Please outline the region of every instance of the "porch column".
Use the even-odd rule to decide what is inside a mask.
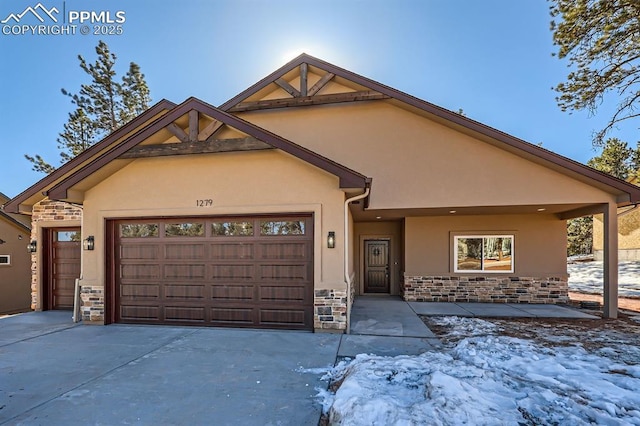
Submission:
[[[603,246],[604,282],[603,297],[604,295],[604,303],[603,312],[604,318],[617,318],[618,310],[618,230],[617,207],[616,202],[609,202],[604,210],[604,242]]]

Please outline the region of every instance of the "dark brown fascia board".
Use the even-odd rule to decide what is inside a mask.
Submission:
[[[41,193],[76,167],[86,161],[109,145],[140,125],[150,118],[161,112],[174,108],[176,104],[165,99],[163,99],[123,126],[116,130],[69,161],[6,203],[5,210],[12,213],[19,213],[19,207],[21,203],[37,193]]]
[[[614,177],[573,160],[540,147],[481,123],[398,90],[314,57],[307,54],[302,54],[220,106],[225,111],[241,102],[248,97],[272,83],[277,79],[304,63],[324,70],[360,85],[379,92],[413,107],[477,133],[485,136],[539,158],[546,162],[551,163],[622,192],[629,194],[629,202],[633,204],[640,203],[640,188],[623,180]]]
[[[195,110],[224,123],[248,135],[256,138],[270,145],[337,176],[340,180],[340,188],[365,188],[369,183],[368,178],[350,169],[296,144],[237,117],[220,110],[198,99],[192,97],[171,110],[108,151],[104,153],[57,184],[48,193],[49,198],[57,200],[64,200],[67,196],[68,189],[154,134],[161,130],[190,111]]]
[[[7,213],[1,210],[0,211],[0,218],[4,218],[5,219],[12,224],[19,227],[27,232],[31,232],[31,228],[25,224],[12,217]]]

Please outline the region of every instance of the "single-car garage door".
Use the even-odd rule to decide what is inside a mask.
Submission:
[[[108,254],[110,294],[109,298],[111,321],[123,323],[227,326],[263,328],[313,329],[313,219],[311,215],[190,218],[155,218],[107,221],[110,249]]]

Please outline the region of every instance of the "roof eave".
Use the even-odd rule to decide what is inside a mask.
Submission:
[[[57,181],[62,179],[75,168],[91,158],[91,157],[111,143],[124,136],[125,134],[151,117],[175,107],[174,103],[165,99],[162,99],[137,117],[113,132],[72,159],[9,201],[5,205],[5,211],[12,213],[21,213],[20,208],[25,201],[39,193],[43,194],[44,197],[48,188],[52,187]]]

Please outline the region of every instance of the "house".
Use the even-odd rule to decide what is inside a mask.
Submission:
[[[632,261],[636,261],[640,260],[640,209],[636,206],[632,206],[619,209],[618,214],[618,256],[619,260],[623,261],[627,260]],[[604,231],[602,215],[594,215],[593,220],[593,252],[595,260],[603,260],[603,247]]]
[[[2,209],[2,205],[9,201],[9,197],[0,192],[0,314],[7,314],[27,311],[30,307],[31,295],[31,257],[26,248],[30,234],[29,217],[6,212]]]
[[[303,54],[217,108],[193,97],[177,105],[164,100],[8,202],[7,210],[31,215],[36,252],[34,309],[69,308],[68,288],[61,299],[54,296],[56,264],[62,262],[79,277],[82,320],[99,324],[131,323],[232,326],[342,331],[348,328],[349,310],[355,294],[400,295],[407,300],[536,303],[567,302],[566,219],[603,212],[605,227],[605,315],[617,315],[617,273],[616,208],[640,202],[639,188],[492,128],[316,58]],[[64,246],[58,258],[52,258],[50,246]]]

